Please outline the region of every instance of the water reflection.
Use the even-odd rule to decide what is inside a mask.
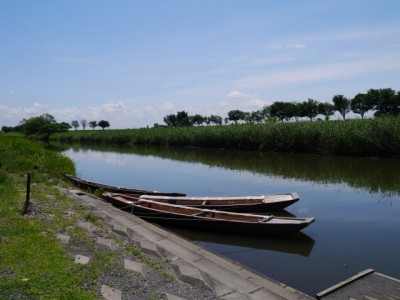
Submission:
[[[400,167],[400,160],[396,159],[361,158],[347,157],[321,156],[306,154],[272,153],[238,150],[191,148],[152,147],[146,146],[124,148],[109,146],[91,146],[87,148],[81,145],[77,145],[71,149],[76,153],[90,149],[92,158],[95,159],[97,149],[100,156],[106,151],[110,152],[132,154],[148,157],[155,157],[190,163],[200,163],[230,170],[247,171],[257,174],[322,184],[346,184],[351,187],[361,189],[370,193],[380,193],[384,196],[400,195],[400,182],[398,178]],[[123,156],[109,156],[105,159],[116,160],[112,162],[121,165],[125,163]],[[58,149],[70,149],[71,145],[64,145],[57,144]],[[385,203],[385,198],[381,198],[380,202]],[[104,159],[103,155],[97,159]]]
[[[239,236],[231,234],[225,234],[217,232],[203,231],[197,231],[195,232],[176,227],[167,226],[169,230],[182,236],[185,238],[205,246],[222,255],[230,254],[240,252],[248,252],[256,250],[266,250],[294,254],[296,254],[307,257],[309,256],[315,243],[314,239],[303,233],[299,232],[288,237],[276,237],[260,238],[253,236]],[[228,245],[231,246],[228,251],[224,245]]]
[[[120,186],[171,192],[183,192],[195,196],[244,195],[272,193],[299,192],[300,200],[286,210],[299,217],[316,217],[316,222],[302,231],[299,238],[291,239],[280,238],[262,239],[209,232],[187,231],[180,229],[171,229],[213,251],[286,284],[312,295],[367,268],[371,268],[393,277],[400,278],[400,261],[398,257],[400,246],[400,183],[398,179],[400,160],[339,157],[325,157],[312,155],[294,154],[261,153],[254,151],[238,151],[213,149],[139,147],[116,149],[112,147],[85,147],[68,145],[60,149],[75,161],[78,174],[87,179]]]

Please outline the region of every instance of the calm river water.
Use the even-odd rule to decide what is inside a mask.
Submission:
[[[220,195],[254,195],[293,192],[300,194],[300,201],[288,208],[286,212],[301,217],[316,217],[316,221],[297,236],[288,238],[267,238],[247,237],[168,228],[216,253],[240,262],[258,272],[312,295],[368,268],[400,279],[400,160],[371,159],[340,157],[323,157],[314,155],[263,153],[251,151],[241,151],[182,148],[160,148],[138,147],[126,149],[74,146],[64,146],[63,153],[75,162],[78,175],[86,179],[121,186],[172,192],[183,192],[189,195],[209,196]]]

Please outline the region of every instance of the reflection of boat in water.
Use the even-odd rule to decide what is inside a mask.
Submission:
[[[230,235],[218,232],[202,231],[191,231],[179,227],[165,226],[165,228],[195,243],[202,244],[209,243],[233,246],[234,248],[230,251],[231,253],[235,252],[250,251],[254,249],[259,250],[267,250],[292,254],[296,254],[307,257],[310,255],[315,243],[314,239],[302,232],[297,232],[287,237],[285,236],[274,236],[265,238],[261,238],[253,236],[242,236]]]

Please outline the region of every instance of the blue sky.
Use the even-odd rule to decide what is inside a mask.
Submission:
[[[53,0],[1,0],[0,8],[0,126],[16,126],[20,120],[45,113],[51,113],[58,122],[77,120],[108,120],[113,128],[136,128],[163,122],[164,115],[184,110],[192,114],[210,115],[215,113],[225,118],[229,110],[255,111],[275,101],[304,101],[311,98],[321,101],[330,101],[335,94],[342,94],[350,98],[371,88],[392,88],[400,91],[400,0],[321,0],[317,1],[221,0],[186,1],[182,0],[159,1]]]

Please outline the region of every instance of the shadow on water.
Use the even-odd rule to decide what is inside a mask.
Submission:
[[[218,232],[203,231],[199,230],[194,232],[191,230],[186,230],[181,228],[168,226],[167,229],[189,240],[201,245],[208,244],[214,244],[214,251],[217,251],[219,254],[224,255],[228,254],[227,252],[223,252],[225,247],[219,247],[219,245],[224,245],[235,246],[229,249],[229,253],[238,252],[252,251],[256,249],[261,250],[267,250],[292,254],[296,254],[307,257],[309,256],[315,243],[314,239],[301,232],[298,232],[289,236],[266,237],[264,238],[253,236],[238,235],[226,234]]]
[[[78,151],[86,151],[84,150],[131,154],[154,157],[189,163],[199,163],[209,166],[213,166],[230,170],[248,171],[254,173],[287,179],[324,184],[330,183],[337,184],[346,184],[354,188],[362,189],[370,193],[379,193],[389,196],[400,194],[400,182],[397,177],[400,167],[400,160],[396,159],[364,158],[329,156],[320,156],[308,154],[275,153],[239,150],[192,148],[158,147],[143,146],[123,147],[104,146],[64,145],[58,144],[51,146],[60,151],[71,149]]]

